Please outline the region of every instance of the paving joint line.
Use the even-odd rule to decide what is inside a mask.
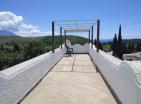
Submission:
[[[74,57],[72,68],[71,72],[73,72],[74,65],[76,56],[75,54]]]

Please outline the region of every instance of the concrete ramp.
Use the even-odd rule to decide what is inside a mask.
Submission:
[[[45,77],[36,87],[21,103],[22,104],[117,104],[115,100],[103,80],[99,73],[96,72],[96,69],[89,56],[90,55],[84,54],[75,54],[71,56],[64,56]]]

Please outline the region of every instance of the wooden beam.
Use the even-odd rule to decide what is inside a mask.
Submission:
[[[60,27],[60,31],[61,43],[61,50],[62,48],[62,42],[63,44],[62,40],[63,42],[62,35],[62,27]]]
[[[100,29],[100,20],[97,20],[97,43],[96,44],[97,48],[97,52],[99,52],[99,41]]]
[[[52,53],[54,53],[55,45],[54,37],[55,33],[55,25],[53,24],[55,24],[53,20],[52,22]]]
[[[93,48],[93,25],[91,28],[91,44],[92,46],[91,47]]]

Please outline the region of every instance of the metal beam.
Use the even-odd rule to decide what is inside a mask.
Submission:
[[[55,24],[53,20],[52,22],[52,53],[54,53],[55,45],[54,37],[55,33],[54,30],[55,32]]]
[[[98,20],[97,23],[97,43],[96,44],[97,48],[97,52],[99,52],[99,41],[100,29],[100,20]]]
[[[60,27],[60,31],[61,43],[61,50],[62,48],[62,40],[63,42],[62,35],[62,27]]]
[[[75,26],[76,24],[77,23],[65,23],[67,24],[63,23],[65,24],[59,24],[59,23],[56,25],[62,26],[71,25]],[[86,25],[86,24],[91,26],[92,25],[95,23],[78,23],[77,25]]]
[[[66,29],[63,31],[68,32],[89,32],[89,29]]]

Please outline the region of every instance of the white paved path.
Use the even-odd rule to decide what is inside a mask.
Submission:
[[[52,71],[47,74],[46,76],[32,92],[25,98],[21,104],[117,104],[115,100],[111,94],[109,90],[101,77],[99,73],[96,72],[95,67],[91,61],[89,55],[85,54],[76,54],[71,57],[63,57],[58,63],[52,70]]]

